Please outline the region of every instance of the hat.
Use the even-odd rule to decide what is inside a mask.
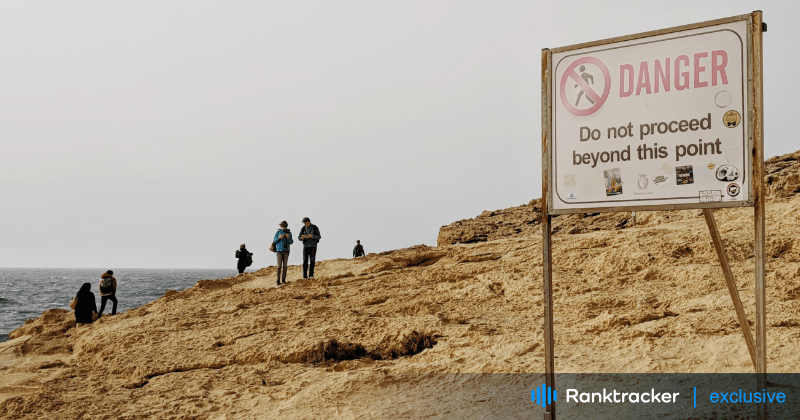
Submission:
[[[288,227],[288,225],[287,221],[283,221],[281,222],[280,222],[279,226],[284,227]]]
[[[308,217],[304,217],[302,220],[303,223],[308,222],[310,222],[310,219]]]

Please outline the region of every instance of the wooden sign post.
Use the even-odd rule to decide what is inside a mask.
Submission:
[[[763,150],[762,33],[766,29],[760,10],[749,14],[542,51],[542,131],[543,271],[546,386],[555,388],[551,224],[553,215],[577,213],[661,211],[687,209],[702,209],[757,377],[758,390],[766,388],[766,326],[764,161]],[[751,331],[712,211],[728,207],[753,207],[755,228],[755,288],[756,304],[755,337]],[[555,402],[546,407],[545,419],[556,420]],[[758,404],[758,419],[766,419],[766,405]]]

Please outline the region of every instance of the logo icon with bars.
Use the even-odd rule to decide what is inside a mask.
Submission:
[[[539,404],[544,408],[552,403],[557,400],[557,391],[551,388],[546,386],[546,384],[542,384],[541,387],[535,389],[531,391],[531,400],[537,404]]]

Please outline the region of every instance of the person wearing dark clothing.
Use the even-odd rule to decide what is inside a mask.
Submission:
[[[301,230],[299,238],[303,241],[304,246],[303,251],[303,278],[314,277],[315,258],[317,249],[317,244],[321,236],[318,227],[310,223],[310,218],[306,217],[302,219],[304,226]]]
[[[238,260],[237,267],[239,274],[242,274],[245,270],[252,262],[252,256],[253,254],[249,252],[246,248],[245,244],[241,244],[239,250],[237,250],[235,255]]]
[[[113,275],[113,270],[109,270],[101,275],[101,281],[99,287],[100,288],[101,304],[97,318],[99,319],[102,315],[107,302],[109,299],[113,303],[111,315],[115,315],[118,302],[116,296],[117,282]]]
[[[290,252],[290,246],[293,242],[292,235],[288,228],[288,224],[286,221],[282,221],[279,225],[279,229],[276,233],[273,242],[275,245],[277,260],[277,285],[285,284],[288,267],[288,260]]]
[[[357,240],[357,245],[354,247],[353,252],[353,256],[354,258],[364,256],[365,254],[363,246],[360,244],[360,240]]]
[[[76,326],[81,326],[81,324],[91,324],[94,320],[95,316],[97,313],[97,308],[94,294],[91,291],[91,283],[84,283],[79,290],[75,298],[76,300],[75,310]]]

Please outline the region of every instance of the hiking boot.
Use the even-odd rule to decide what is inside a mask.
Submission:
[[[286,284],[286,282],[284,279],[281,284]]]
[[[281,284],[281,282],[279,281],[277,281],[277,286],[280,286]]]

